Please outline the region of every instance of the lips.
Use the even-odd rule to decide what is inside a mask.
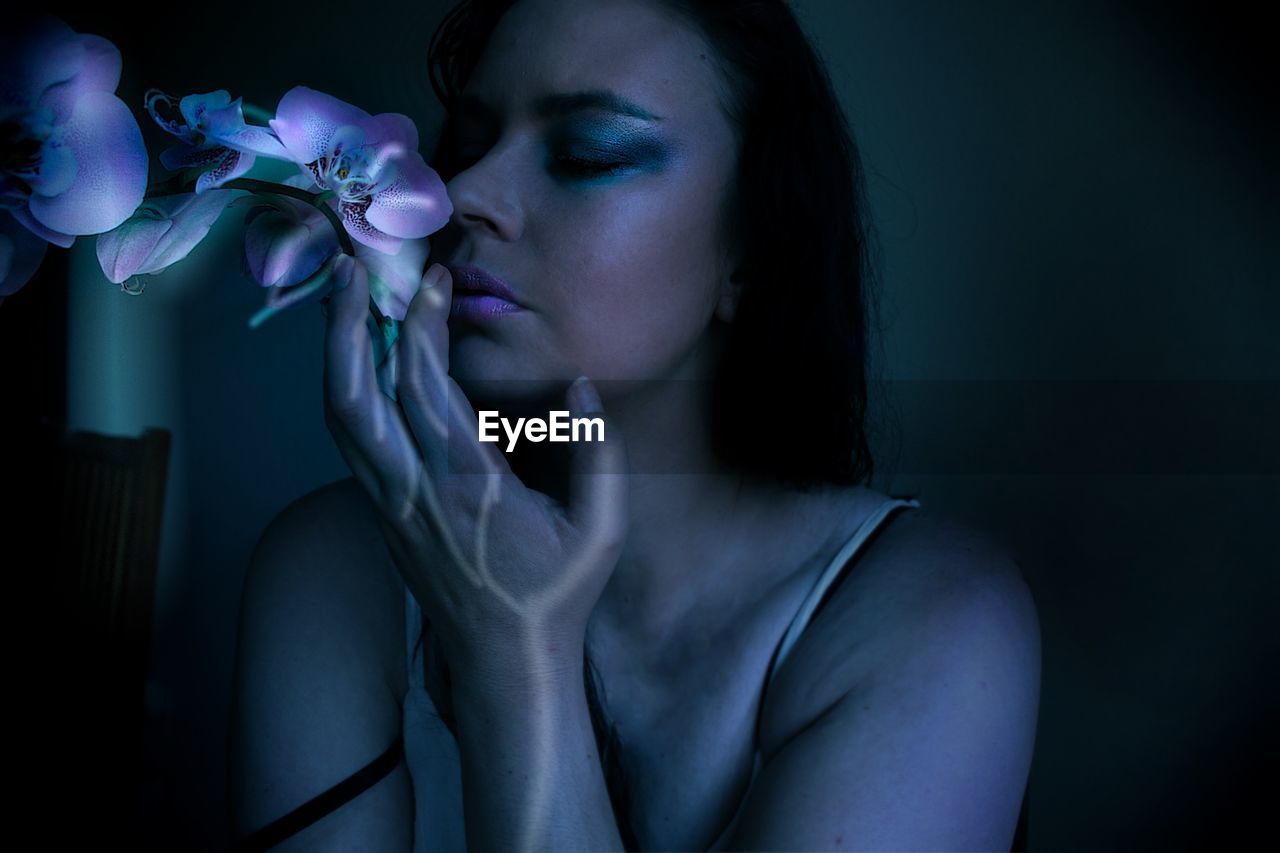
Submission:
[[[446,265],[452,275],[454,295],[489,295],[523,307],[522,303],[508,284],[496,276],[473,264]]]

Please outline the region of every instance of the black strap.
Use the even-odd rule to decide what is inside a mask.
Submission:
[[[264,851],[315,822],[365,791],[389,774],[398,764],[403,754],[403,734],[401,734],[384,753],[351,776],[264,827],[237,842],[234,849],[237,853],[249,853],[253,851]]]

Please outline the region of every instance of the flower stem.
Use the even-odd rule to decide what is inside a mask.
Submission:
[[[334,196],[332,189],[316,193],[285,184],[250,178],[238,178],[222,183],[221,188],[243,190],[253,193],[269,193],[293,198],[313,206],[326,216],[335,233],[341,249],[345,254],[355,256],[354,246],[338,215],[327,202]],[[195,182],[203,170],[192,169],[147,188],[146,199],[179,194],[192,191]],[[371,296],[369,302],[370,312],[381,329],[391,321],[382,314]],[[265,315],[255,323],[250,324],[254,328],[266,319]]]
[[[349,236],[336,213],[326,202],[333,194],[329,191],[316,193],[283,184],[248,178],[237,178],[222,184],[222,188],[242,189],[257,193],[272,193],[294,198],[315,207],[329,219],[343,252],[349,255],[354,255],[354,248]]]
[[[175,174],[167,180],[150,185],[145,192],[144,199],[149,199],[180,194],[194,191],[194,187],[200,177],[207,169],[200,167],[194,167]]]
[[[255,329],[275,314],[304,300],[330,284],[333,272],[332,262],[325,264],[309,279],[291,288],[280,298],[275,298],[280,289],[272,289],[272,301],[249,320],[249,329]]]

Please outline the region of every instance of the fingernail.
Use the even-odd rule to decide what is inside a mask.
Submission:
[[[585,375],[581,375],[572,383],[572,392],[576,399],[578,408],[583,412],[603,412],[602,402],[597,391]]]
[[[339,292],[345,289],[350,283],[352,275],[353,266],[349,256],[343,254],[335,261],[334,278],[334,291]]]
[[[428,289],[436,286],[440,280],[440,265],[433,263],[427,270],[422,280],[421,285],[421,289]]]

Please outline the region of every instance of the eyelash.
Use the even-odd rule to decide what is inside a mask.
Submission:
[[[601,177],[616,174],[631,164],[626,162],[593,160],[579,157],[571,154],[561,154],[553,157],[553,162],[569,172],[586,177]],[[479,157],[471,156],[456,156],[461,152],[455,147],[454,152],[456,159],[457,171],[463,171],[478,161]]]
[[[572,155],[561,155],[555,158],[556,162],[576,173],[593,176],[600,176],[614,174],[626,167],[628,163],[616,162],[607,162],[597,161],[576,157]]]

